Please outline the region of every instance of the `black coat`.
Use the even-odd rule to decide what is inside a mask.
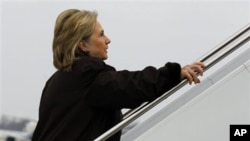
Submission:
[[[125,108],[134,108],[146,101],[151,101],[159,96],[180,82],[180,65],[176,63],[168,63],[163,67],[159,69],[152,67],[147,67],[141,71],[129,71],[125,70],[121,71],[117,71],[112,67],[106,64],[101,60],[96,58],[85,56],[83,56],[72,65],[72,70],[68,72],[59,70],[48,80],[42,94],[39,111],[39,120],[31,141],[91,141],[109,129],[116,124],[121,121],[122,117],[120,109]],[[111,141],[120,141],[120,133],[118,133],[109,139]]]

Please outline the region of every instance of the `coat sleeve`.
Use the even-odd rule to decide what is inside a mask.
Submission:
[[[147,101],[151,101],[155,99],[161,95],[165,92],[173,87],[180,82],[180,74],[181,68],[179,64],[175,63],[168,63],[163,67],[157,69],[153,67],[147,67],[140,71],[133,71],[133,72],[125,70],[121,71],[117,71],[113,69],[106,70],[99,73],[87,92],[86,98],[90,105],[97,108],[112,108],[116,109],[127,108],[134,108]]]

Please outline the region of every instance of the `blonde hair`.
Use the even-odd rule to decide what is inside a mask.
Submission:
[[[57,17],[54,30],[53,49],[53,62],[55,67],[62,70],[69,71],[71,70],[71,67],[74,61],[77,59],[75,55],[76,50],[80,41],[80,40],[84,39],[86,40],[92,35],[97,19],[97,12],[88,11],[84,10],[73,9],[69,9],[64,11]]]

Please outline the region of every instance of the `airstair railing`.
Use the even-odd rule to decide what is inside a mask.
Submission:
[[[242,46],[249,41],[250,41],[250,24],[248,24],[242,29],[236,33],[230,38],[217,47],[213,50],[208,53],[202,58],[197,61],[204,62],[207,66],[204,68],[204,72],[210,68],[230,54]],[[113,127],[97,138],[93,141],[104,141],[121,130],[128,125],[134,121],[142,115],[160,103],[180,89],[187,84],[188,84],[188,80],[183,80],[183,81],[162,95],[153,101],[151,102],[146,102],[142,104],[142,105],[135,109],[127,111],[123,116],[124,117],[122,121]],[[206,63],[205,62],[206,60],[207,61],[216,55],[217,53],[217,57]],[[230,45],[231,45],[230,48],[225,49]],[[220,52],[224,50],[224,52]]]

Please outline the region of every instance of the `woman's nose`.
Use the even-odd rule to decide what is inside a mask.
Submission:
[[[106,43],[109,44],[111,43],[111,41],[106,35]]]

